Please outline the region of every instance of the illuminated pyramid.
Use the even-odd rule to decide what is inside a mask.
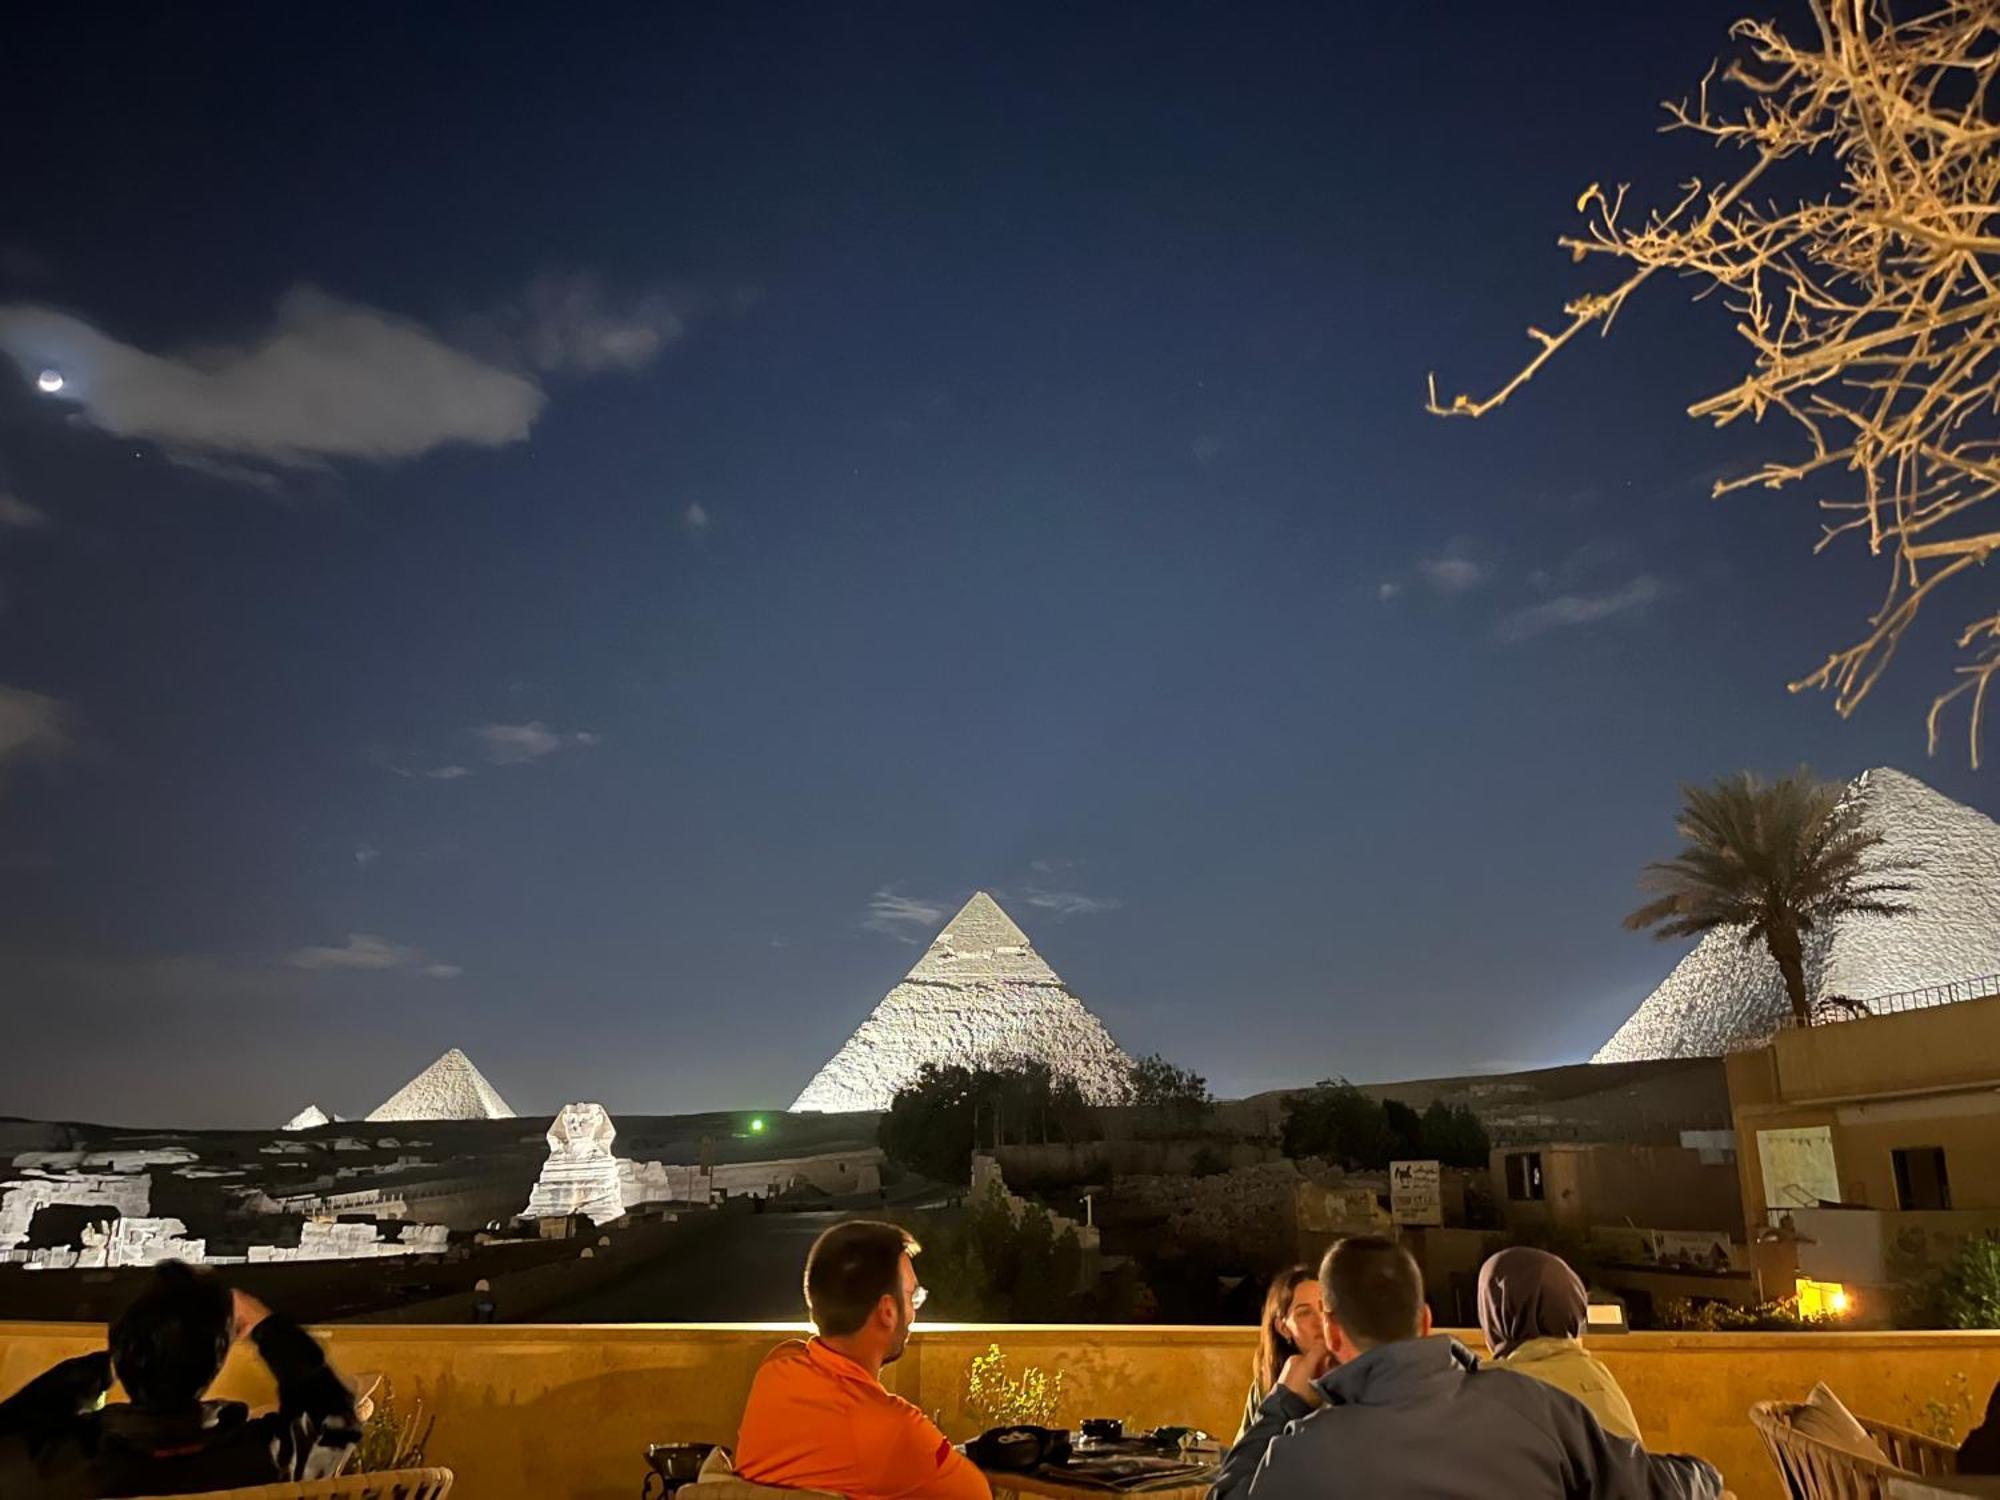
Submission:
[[[1867,824],[1886,836],[1877,858],[1910,862],[1915,868],[1899,877],[1914,887],[1902,900],[1913,909],[1899,917],[1852,916],[1807,936],[1805,958],[1808,993],[1815,1000],[1837,995],[1860,1002],[2000,974],[2000,824],[1898,770],[1875,767],[1855,779],[1846,795],[1862,803]],[[1591,1060],[1597,1063],[1721,1054],[1735,1045],[1767,1039],[1791,1009],[1779,971],[1762,943],[1746,949],[1734,929],[1706,935]],[[1970,998],[1983,987],[1960,984],[1956,998]]]
[[[1074,1079],[1087,1101],[1109,1104],[1122,1098],[1130,1062],[1097,1018],[1078,1001],[989,894],[978,891],[939,934],[926,953],[805,1088],[791,1108],[795,1111],[862,1111],[887,1109],[896,1093],[926,1063],[972,1065],[1023,1059],[1045,1061],[1057,1074]]]
[[[453,1047],[366,1117],[367,1121],[510,1119],[516,1115],[466,1055]]]

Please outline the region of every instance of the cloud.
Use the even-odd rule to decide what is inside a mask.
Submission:
[[[455,780],[473,774],[469,768],[459,764],[448,764],[431,769],[420,774],[428,779],[447,780]]]
[[[1403,589],[1403,585],[1395,581],[1383,581],[1377,587],[1377,599],[1385,603],[1391,601],[1400,595]]]
[[[459,966],[431,961],[422,950],[393,942],[373,934],[349,933],[345,943],[338,946],[308,946],[289,953],[282,962],[287,967],[311,971],[355,971],[376,972],[408,970],[430,978],[457,978],[463,971]]]
[[[692,531],[703,531],[711,524],[711,516],[707,509],[699,503],[690,503],[684,513],[684,524]]]
[[[32,691],[0,684],[0,767],[13,760],[35,757],[53,759],[67,752],[72,747],[68,731],[69,710],[62,701]]]
[[[49,517],[43,512],[12,494],[0,490],[0,529],[34,530],[47,528],[52,524]]]
[[[883,934],[913,945],[916,939],[911,930],[926,931],[939,925],[948,910],[944,903],[903,896],[885,886],[871,897],[860,925],[863,929]]]
[[[562,733],[550,730],[541,720],[520,724],[489,724],[477,727],[470,731],[479,744],[487,760],[494,765],[529,764],[569,747],[591,747],[600,743],[600,736],[590,732]]]
[[[1462,544],[1455,544],[1439,556],[1420,560],[1417,566],[1418,573],[1433,590],[1443,595],[1456,595],[1469,591],[1484,582],[1489,572],[1486,566],[1467,555]]]
[[[112,435],[156,441],[170,450],[250,460],[283,468],[315,467],[339,458],[387,462],[410,459],[451,443],[495,448],[525,439],[546,400],[532,377],[461,351],[415,321],[300,286],[280,299],[272,326],[246,342],[159,355],[120,341],[73,316],[41,304],[0,305],[0,347],[26,374],[55,368],[67,381],[62,394],[91,423]]]
[[[1653,575],[1641,574],[1616,589],[1596,594],[1566,593],[1504,615],[1494,629],[1498,640],[1515,645],[1554,629],[1586,625],[1648,607],[1666,594],[1665,585]]]
[[[665,348],[685,335],[687,323],[665,293],[650,290],[615,306],[599,279],[588,274],[544,275],[530,285],[519,304],[488,317],[489,328],[535,370],[552,374],[631,373],[653,362]]]
[[[362,843],[356,847],[353,855],[357,867],[365,869],[380,858],[381,852],[378,848],[370,844]]]
[[[1119,899],[1110,897],[1096,897],[1073,891],[1046,890],[1030,887],[1023,899],[1028,906],[1049,911],[1062,918],[1074,916],[1098,914],[1119,909],[1123,905]]]

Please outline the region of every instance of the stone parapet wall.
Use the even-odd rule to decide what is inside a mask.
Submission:
[[[646,1443],[679,1440],[730,1441],[756,1365],[773,1344],[803,1331],[783,1325],[425,1327],[349,1324],[321,1330],[337,1363],[350,1372],[385,1372],[402,1401],[418,1398],[439,1418],[430,1457],[458,1472],[460,1492],[493,1500],[620,1500],[637,1491]],[[2000,1332],[1839,1334],[1636,1334],[1593,1341],[1632,1401],[1651,1447],[1699,1453],[1719,1465],[1742,1500],[1780,1500],[1780,1488],[1745,1415],[1756,1399],[1798,1399],[1823,1378],[1858,1412],[1920,1426],[1925,1403],[1965,1390],[1978,1407],[2000,1374]],[[1228,1437],[1240,1412],[1254,1343],[1251,1329],[941,1325],[920,1330],[904,1359],[885,1372],[890,1387],[938,1417],[952,1437],[972,1434],[962,1411],[966,1365],[990,1344],[998,1343],[1014,1365],[1065,1371],[1065,1420],[1115,1415],[1142,1426],[1186,1421]],[[56,1360],[103,1346],[101,1326],[0,1322],[0,1395],[9,1394]],[[267,1402],[275,1392],[252,1356],[239,1348],[232,1356],[217,1394]]]

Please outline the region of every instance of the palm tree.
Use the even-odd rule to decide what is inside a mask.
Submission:
[[[1803,1027],[1814,1019],[1804,972],[1804,937],[1819,927],[1854,913],[1896,917],[1912,908],[1895,898],[1914,888],[1896,877],[1914,868],[1909,862],[1868,857],[1884,845],[1884,834],[1865,824],[1860,806],[1840,785],[1821,781],[1803,768],[1768,785],[1750,771],[1722,779],[1710,788],[1685,786],[1677,827],[1687,846],[1674,858],[1648,865],[1641,884],[1658,897],[1628,916],[1623,925],[1635,931],[1651,928],[1659,939],[1704,935],[1719,928],[1737,928],[1746,949],[1763,942],[1783,976],[1794,1020]]]

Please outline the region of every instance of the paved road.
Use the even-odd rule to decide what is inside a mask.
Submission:
[[[615,1284],[588,1292],[570,1303],[548,1309],[536,1317],[538,1322],[722,1322],[803,1320],[802,1273],[807,1251],[820,1232],[849,1214],[834,1212],[772,1212],[761,1214],[718,1214],[711,1229],[691,1236]]]

